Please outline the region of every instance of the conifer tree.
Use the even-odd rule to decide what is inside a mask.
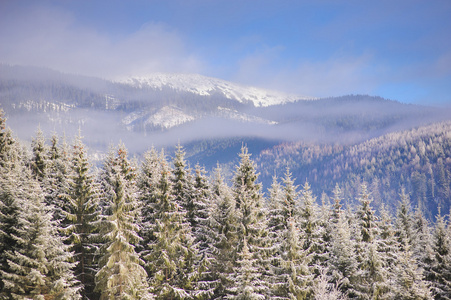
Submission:
[[[274,286],[274,295],[279,299],[307,299],[312,296],[313,292],[312,287],[314,276],[311,271],[309,265],[312,255],[309,255],[308,251],[303,249],[303,241],[299,233],[294,217],[287,218],[287,224],[283,232],[279,256],[280,254],[280,264],[273,279],[277,282]]]
[[[270,255],[271,259],[270,262],[271,266],[270,285],[271,294],[275,295],[279,293],[280,286],[285,284],[285,278],[281,278],[280,274],[282,273],[282,243],[284,239],[284,232],[286,229],[286,220],[284,214],[284,195],[282,186],[278,181],[277,176],[273,176],[273,181],[269,190],[268,217],[268,225],[269,237],[272,241],[272,246],[270,250]]]
[[[273,297],[280,299],[303,299],[311,295],[312,279],[308,265],[309,260],[308,253],[303,248],[303,240],[300,238],[298,225],[299,215],[298,206],[299,198],[299,194],[290,173],[287,168],[283,182],[283,186],[278,183],[276,177],[273,178],[273,183],[270,190],[269,215],[269,232],[272,242],[273,247],[271,263],[272,261],[271,287]]]
[[[12,136],[12,132],[6,128],[6,120],[2,109],[0,109],[0,271],[6,272],[10,270],[7,261],[6,253],[16,247],[16,241],[13,237],[18,227],[18,218],[20,203],[15,196],[17,191],[17,183],[20,179],[20,173],[22,172],[24,163],[18,150],[19,145]],[[0,291],[3,291],[3,281],[0,276]]]
[[[413,240],[412,252],[417,262],[419,267],[424,270],[424,277],[427,278],[429,277],[428,273],[429,267],[433,264],[434,258],[434,254],[432,238],[431,229],[428,222],[419,208],[416,208],[414,213],[413,234],[414,239]]]
[[[355,251],[356,248],[355,241],[352,237],[352,231],[349,226],[348,220],[343,213],[339,213],[336,225],[333,228],[331,248],[330,249],[329,271],[332,277],[332,282],[338,286],[341,292],[345,295],[354,296],[355,294],[353,284],[356,278],[357,262]]]
[[[142,239],[139,246],[139,251],[142,258],[149,254],[149,245],[157,239],[153,234],[152,228],[153,228],[155,221],[154,207],[157,201],[157,187],[161,177],[161,171],[164,158],[164,151],[162,150],[160,156],[154,147],[152,147],[150,151],[146,152],[137,178],[138,195],[139,203],[141,207],[141,229],[139,234]]]
[[[293,218],[298,218],[299,214],[299,192],[297,191],[298,187],[294,184],[294,180],[292,178],[292,174],[287,167],[283,181],[283,188],[284,194],[283,201],[284,201],[283,205],[284,225],[288,228],[288,219]]]
[[[42,182],[45,178],[47,174],[46,175],[46,171],[48,164],[48,159],[47,155],[48,151],[44,135],[40,128],[36,133],[36,137],[32,139],[32,158],[30,164],[31,169],[34,177],[40,181],[42,187]]]
[[[256,167],[254,162],[250,158],[247,147],[242,147],[240,155],[241,160],[238,166],[233,179],[233,194],[238,212],[240,225],[239,242],[238,248],[240,249],[243,245],[245,236],[249,249],[257,245],[261,246],[263,234],[261,221],[262,223],[265,219],[265,212],[263,202],[263,196],[261,192],[261,184],[257,182],[258,175],[256,172]]]
[[[319,300],[342,300],[346,299],[338,288],[337,284],[331,283],[329,279],[330,277],[324,268],[315,282],[313,289],[314,298],[312,299]]]
[[[107,179],[103,186],[109,188],[103,191],[105,199],[105,213],[102,217],[100,232],[101,236],[105,239],[100,249],[99,269],[95,276],[96,282],[96,291],[101,293],[101,299],[140,299],[149,297],[146,272],[141,265],[143,263],[135,251],[135,246],[141,241],[138,233],[139,227],[136,221],[139,217],[139,213],[137,205],[135,187],[135,171],[127,158],[127,152],[124,146],[120,145],[114,158],[107,161],[102,178]]]
[[[10,233],[10,237],[15,243],[14,249],[9,249],[4,252],[9,269],[0,271],[3,284],[3,295],[10,299],[79,299],[78,289],[72,270],[73,264],[69,262],[72,256],[67,247],[57,233],[57,225],[52,219],[52,214],[44,203],[44,195],[38,183],[33,179],[31,174],[26,169],[21,168],[19,178],[14,179],[14,189],[10,189],[11,193],[19,207],[16,226]]]
[[[426,300],[432,300],[433,298],[427,283],[423,278],[423,270],[419,268],[411,250],[411,246],[403,239],[404,246],[403,244],[397,258],[397,264],[395,265],[394,278],[395,287],[394,288],[394,299],[419,300],[419,299]]]
[[[335,225],[332,221],[331,223],[333,211],[329,198],[325,192],[323,192],[321,198],[321,204],[318,215],[318,224],[321,242],[323,251],[321,265],[322,269],[327,268],[327,262],[330,256],[330,252],[329,251],[331,247],[333,229]]]
[[[207,230],[206,228],[209,214],[208,205],[210,202],[212,197],[210,192],[210,188],[206,174],[206,171],[197,164],[195,167],[194,176],[194,192],[193,196],[194,216],[194,220],[195,222],[191,224],[192,231],[197,243],[199,243],[199,250],[201,255],[208,247],[208,241],[206,235]]]
[[[67,211],[66,202],[63,195],[65,194],[69,187],[69,178],[71,175],[71,160],[69,147],[64,139],[60,146],[58,137],[54,134],[51,139],[51,144],[47,156],[47,174],[44,179],[42,185],[46,194],[45,197],[46,204],[54,206],[54,219],[60,221],[61,225],[65,222],[65,216],[64,211]]]
[[[439,210],[439,215],[437,216],[434,233],[432,239],[432,247],[434,256],[433,260],[429,266],[426,266],[426,278],[430,283],[434,299],[451,299],[451,239],[450,228],[447,224],[445,217],[440,214],[440,208]]]
[[[325,228],[321,226],[319,219],[318,206],[315,201],[309,184],[306,182],[303,188],[302,192],[300,212],[300,224],[301,236],[304,241],[303,249],[307,251],[307,253],[312,255],[312,258],[310,262],[310,266],[315,275],[319,275],[323,267],[324,269],[328,256],[327,247],[325,242],[323,239]]]
[[[336,184],[332,193],[333,193],[333,202],[331,218],[332,223],[338,223],[338,221],[342,212],[342,203],[341,205],[342,197],[342,191],[339,185],[337,184]]]
[[[171,172],[165,159],[161,163],[161,175],[157,186],[155,187],[157,192],[155,201],[152,205],[153,211],[154,224],[151,230],[156,239],[150,241],[148,254],[143,258],[146,262],[146,268],[149,275],[149,282],[151,290],[156,296],[156,299],[191,299],[195,293],[197,272],[195,268],[195,261],[197,253],[196,249],[193,245],[194,241],[189,226],[185,221],[185,212],[176,201],[173,191],[173,186],[170,180]]]
[[[0,167],[1,171],[0,176],[0,247],[0,271],[8,272],[10,269],[7,262],[7,257],[6,255],[8,251],[13,251],[16,247],[17,241],[13,237],[13,235],[17,235],[18,220],[20,209],[20,202],[16,197],[17,181],[20,178],[17,171],[18,167],[12,169]],[[3,282],[0,275],[0,291],[3,291]]]
[[[390,273],[388,269],[383,257],[380,253],[378,247],[378,242],[379,230],[375,213],[371,206],[372,199],[368,193],[366,185],[362,183],[361,188],[361,193],[359,199],[360,205],[357,214],[360,235],[357,244],[357,250],[358,270],[356,274],[355,290],[359,298],[364,299],[383,299],[390,296],[392,291],[389,283]]]
[[[83,286],[81,293],[83,299],[91,299],[95,285],[95,275],[96,271],[95,253],[98,248],[97,240],[98,218],[99,212],[97,211],[98,201],[98,188],[92,174],[89,173],[90,165],[87,158],[85,149],[80,136],[77,136],[73,144],[70,179],[64,199],[67,203],[63,209],[67,220],[64,224],[66,224],[65,232],[68,238],[68,242],[74,254],[74,259],[77,263],[74,272],[76,277]]]
[[[208,239],[210,242],[208,252],[212,258],[209,267],[212,279],[216,281],[216,286],[211,299],[223,299],[227,294],[227,290],[232,286],[233,280],[231,280],[236,260],[237,228],[238,216],[237,216],[235,203],[229,187],[225,182],[221,174],[221,169],[217,166],[214,176],[212,186],[212,203],[210,210],[208,221]]]
[[[4,115],[4,111],[0,108],[0,167],[4,167],[5,162],[8,161],[8,155],[7,157],[9,147],[12,142],[10,139],[10,135],[9,135],[7,130],[6,129],[6,119]]]
[[[402,245],[406,243],[411,244],[413,243],[414,236],[413,231],[413,218],[409,196],[406,193],[403,187],[400,194],[401,199],[398,205],[397,211],[396,224],[396,235],[399,241]]]
[[[280,237],[280,233],[284,228],[286,224],[286,219],[284,215],[284,195],[282,185],[278,181],[277,176],[273,176],[273,181],[269,190],[268,209],[268,226],[271,238],[276,238]],[[279,251],[276,248],[275,252]]]
[[[361,184],[361,190],[360,195],[358,200],[360,204],[357,213],[359,228],[361,235],[362,242],[369,243],[374,241],[378,234],[378,228],[376,222],[377,218],[376,217],[375,212],[371,205],[372,199],[367,189],[366,184]]]
[[[235,268],[235,271],[230,279],[234,283],[229,290],[229,294],[225,299],[250,300],[266,299],[267,290],[268,288],[266,284],[262,279],[263,275],[261,269],[257,260],[249,248],[247,242],[247,238],[244,237],[242,250],[237,255],[237,264]]]
[[[191,170],[187,165],[185,158],[185,152],[182,146],[179,144],[176,150],[175,156],[172,162],[174,166],[172,170],[172,177],[171,179],[173,187],[173,192],[175,196],[175,201],[185,210],[186,214],[185,213],[186,221],[190,223],[191,228],[195,228],[197,223],[196,216],[196,208],[194,202],[194,185]]]
[[[386,208],[384,204],[382,204],[379,211],[380,218],[377,223],[379,228],[379,234],[377,242],[378,244],[378,249],[389,271],[392,272],[395,267],[397,260],[398,253],[401,248],[400,242],[396,238],[396,229],[392,222],[393,218]]]
[[[16,165],[20,165],[22,163],[18,148],[17,142],[13,137],[13,135],[10,129],[6,128],[6,119],[4,113],[2,109],[0,109],[0,174],[3,174],[7,172],[7,170],[14,168]]]
[[[263,196],[261,192],[261,184],[257,183],[258,175],[256,171],[255,163],[250,158],[247,147],[242,147],[240,155],[240,162],[236,169],[235,175],[233,179],[233,195],[236,203],[239,227],[238,228],[238,253],[243,253],[244,242],[246,239],[247,246],[254,259],[256,259],[256,267],[260,268],[259,272],[264,276],[266,281],[268,276],[270,247],[268,236],[266,212],[263,202]]]
[[[201,168],[198,164],[195,166],[194,177],[194,189],[193,202],[195,209],[195,225],[191,229],[194,236],[196,246],[198,249],[197,267],[199,271],[199,277],[197,285],[196,299],[211,299],[218,282],[217,278],[210,268],[215,258],[211,251],[210,244],[214,241],[211,237],[209,224],[210,204],[211,206],[212,195],[205,169]]]

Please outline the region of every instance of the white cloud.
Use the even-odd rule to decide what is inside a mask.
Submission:
[[[281,90],[305,96],[319,97],[332,96],[355,93],[370,93],[376,89],[378,84],[381,82],[380,77],[387,71],[385,66],[379,66],[375,67],[375,63],[371,54],[363,54],[356,57],[341,55],[334,56],[326,60],[312,61],[301,61],[297,65],[285,66],[281,66],[278,62],[280,61],[279,56],[283,55],[283,47],[273,47],[247,57],[240,62],[238,70],[234,77],[237,81],[269,88]]]
[[[203,64],[201,60],[186,49],[184,41],[177,32],[167,27],[163,24],[153,23],[146,24],[140,29],[132,34],[121,36],[110,36],[105,33],[101,33],[89,28],[78,27],[71,14],[61,10],[50,8],[36,8],[29,10],[25,10],[0,21],[0,35],[2,39],[0,46],[0,62],[14,64],[43,66],[67,72],[110,78],[133,75],[143,75],[153,72],[198,72],[202,70]]]

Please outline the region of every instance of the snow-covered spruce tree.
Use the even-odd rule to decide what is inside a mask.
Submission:
[[[328,264],[330,273],[332,277],[332,282],[339,287],[340,291],[345,295],[356,295],[353,291],[353,283],[355,279],[357,268],[357,259],[355,253],[355,241],[352,237],[352,232],[347,219],[344,213],[339,213],[337,223],[333,228],[330,252],[330,258]]]
[[[322,267],[323,269],[328,258],[328,250],[325,242],[323,239],[325,228],[321,226],[319,218],[319,209],[311,190],[310,185],[306,182],[301,193],[302,193],[299,219],[299,223],[301,232],[301,237],[304,241],[303,249],[306,250],[309,255],[312,255],[309,265],[313,273],[317,276],[320,274]]]
[[[451,240],[450,225],[447,226],[447,222],[445,216],[441,216],[439,208],[439,214],[436,219],[435,228],[432,238],[432,246],[434,258],[430,265],[425,268],[426,280],[430,282],[432,293],[435,299],[451,299]]]
[[[197,254],[196,248],[193,245],[194,241],[189,226],[185,221],[185,212],[176,201],[174,196],[172,184],[170,179],[171,175],[171,171],[165,159],[161,163],[160,175],[158,185],[155,187],[156,193],[155,203],[152,203],[154,224],[151,229],[154,239],[150,241],[148,254],[144,256],[145,264],[149,277],[149,283],[151,291],[156,295],[156,299],[191,299],[195,291],[195,285],[198,273],[195,267],[195,261]]]
[[[36,131],[36,137],[32,139],[32,157],[30,163],[30,167],[32,171],[33,176],[40,181],[42,187],[42,182],[45,178],[47,174],[46,173],[46,169],[48,165],[48,156],[47,158],[48,151],[44,135],[40,128]]]
[[[393,218],[386,208],[384,204],[382,204],[379,210],[380,217],[377,221],[377,225],[379,229],[379,234],[377,238],[377,248],[386,267],[389,273],[389,276],[393,277],[394,270],[398,261],[398,252],[402,249],[402,245],[400,243],[396,238],[396,230],[392,222]]]
[[[154,210],[154,206],[157,201],[157,187],[161,177],[161,170],[164,158],[164,151],[162,150],[160,155],[152,146],[150,151],[146,152],[137,178],[138,196],[139,204],[141,208],[141,228],[139,234],[142,239],[138,248],[141,258],[145,257],[149,251],[149,246],[156,238],[153,233],[153,229],[155,221]]]
[[[83,286],[81,293],[83,299],[92,299],[95,286],[95,275],[96,271],[95,253],[98,247],[96,240],[98,240],[97,233],[99,212],[97,211],[98,203],[98,188],[92,174],[90,174],[90,165],[86,154],[86,150],[80,136],[77,136],[74,141],[71,158],[71,171],[67,189],[63,198],[66,204],[62,209],[66,218],[64,231],[67,237],[67,241],[71,248],[74,254],[74,260],[77,264],[74,270],[74,274]]]
[[[285,227],[288,227],[288,220],[292,218],[297,219],[299,216],[299,197],[300,193],[298,191],[298,187],[294,183],[294,179],[292,179],[292,175],[289,169],[287,167],[283,181],[283,208],[284,222]]]
[[[198,245],[201,256],[208,247],[209,242],[206,236],[208,229],[206,228],[208,220],[209,210],[209,205],[212,197],[208,180],[205,169],[201,167],[197,164],[194,171],[194,192],[193,197],[194,215],[194,219],[195,223],[191,224],[192,231]]]
[[[64,139],[61,145],[59,143],[59,138],[54,134],[51,139],[51,144],[47,156],[48,160],[47,169],[47,174],[44,179],[42,184],[45,194],[45,201],[47,205],[52,205],[54,208],[54,219],[64,223],[65,216],[64,211],[68,209],[64,207],[66,203],[63,196],[69,187],[69,180],[71,169],[70,163],[71,163],[70,151],[69,147]]]
[[[432,300],[433,298],[427,281],[423,279],[423,270],[419,268],[411,250],[411,245],[405,240],[403,240],[404,245],[402,245],[400,251],[397,256],[397,262],[394,268],[395,268],[393,276],[394,288],[394,299],[417,300]]]
[[[173,165],[171,181],[173,186],[173,193],[175,196],[175,200],[181,207],[186,212],[185,216],[187,222],[189,222],[191,228],[195,228],[197,223],[196,216],[196,208],[194,202],[194,184],[191,172],[191,169],[187,165],[185,158],[185,152],[182,146],[179,144],[177,147],[174,158],[172,162]]]
[[[313,292],[312,288],[314,276],[309,267],[309,263],[313,255],[309,255],[307,251],[303,249],[303,241],[300,235],[299,229],[294,217],[288,218],[286,227],[282,234],[282,237],[280,249],[280,264],[277,270],[277,274],[273,274],[275,282],[273,293],[273,297],[277,299],[308,299],[313,296]]]
[[[414,213],[413,236],[414,236],[412,250],[414,256],[417,262],[419,267],[424,270],[424,278],[428,278],[428,268],[432,265],[435,258],[433,247],[431,229],[428,222],[419,208],[416,208]]]
[[[286,219],[284,215],[284,204],[285,206],[284,195],[282,185],[278,181],[277,176],[273,176],[273,181],[268,191],[269,192],[268,207],[268,226],[270,237],[274,239],[280,239],[281,233],[284,229],[286,224]],[[279,249],[274,249],[274,252],[277,253]],[[277,242],[275,246],[277,247],[278,243]]]
[[[368,193],[366,185],[362,183],[361,188],[361,192],[358,200],[360,204],[357,215],[359,234],[357,242],[356,252],[358,264],[354,285],[354,290],[359,299],[384,299],[391,296],[392,288],[389,281],[390,277],[390,273],[385,261],[379,251],[378,246],[379,229],[377,226],[375,212],[371,206],[372,199]]]
[[[406,243],[413,244],[414,235],[413,230],[414,221],[409,197],[406,193],[403,187],[400,194],[400,202],[398,203],[396,221],[395,225],[396,227],[396,236],[399,242],[402,246]]]
[[[336,283],[330,283],[330,277],[327,273],[325,269],[323,269],[315,282],[313,289],[314,300],[342,300],[347,299],[342,293],[339,289]]]
[[[0,175],[4,174],[6,171],[15,167],[15,165],[20,165],[22,162],[19,152],[20,152],[18,148],[19,146],[15,139],[14,140],[13,135],[10,129],[6,128],[6,119],[4,113],[2,109],[0,109]]]
[[[270,196],[269,203],[268,225],[269,235],[272,241],[271,262],[271,293],[273,298],[280,299],[302,299],[307,297],[311,292],[312,277],[310,274],[308,266],[307,252],[303,249],[303,242],[300,238],[298,225],[299,213],[297,205],[299,201],[299,193],[291,177],[291,174],[287,168],[283,182],[283,186],[277,182],[277,178],[273,177],[273,182],[269,191]]]
[[[342,191],[340,187],[337,182],[332,193],[333,193],[333,202],[331,218],[332,223],[338,223],[340,216],[343,212],[342,207],[341,200],[342,202]]]
[[[328,262],[330,255],[329,251],[331,247],[332,239],[332,235],[333,229],[335,225],[331,220],[332,220],[333,209],[329,198],[324,191],[321,196],[321,205],[319,209],[318,216],[318,225],[320,229],[321,238],[323,250],[324,252],[322,256],[323,261],[321,264],[322,269],[327,268]]]
[[[17,229],[19,209],[20,205],[15,197],[17,181],[22,170],[24,162],[21,158],[19,151],[19,145],[12,136],[12,132],[6,128],[4,114],[0,108],[0,271],[8,271],[9,267],[7,261],[6,253],[15,248],[16,242],[12,235],[17,233],[14,231]],[[3,282],[0,276],[0,291],[3,291]]]
[[[7,257],[6,255],[8,251],[12,251],[16,246],[16,239],[13,238],[13,235],[17,235],[18,219],[20,204],[17,198],[15,197],[16,193],[17,180],[19,180],[18,170],[23,170],[17,166],[11,169],[8,167],[0,167],[0,243],[0,271],[8,272],[10,269],[7,262]],[[3,281],[0,273],[0,291],[3,291]]]
[[[3,254],[7,257],[8,270],[1,270],[1,278],[4,284],[2,292],[3,296],[8,299],[79,299],[79,286],[76,286],[76,281],[72,269],[75,265],[69,262],[72,256],[63,242],[57,231],[57,226],[48,207],[44,204],[44,195],[39,185],[28,169],[23,168],[15,173],[17,177],[11,179],[10,183],[14,185],[9,191],[19,207],[17,215],[17,223],[11,232],[10,237],[15,243],[14,249],[9,249]]]
[[[261,272],[256,256],[251,251],[247,243],[247,237],[244,237],[243,246],[240,252],[238,252],[237,257],[236,267],[234,268],[234,272],[230,279],[233,283],[232,287],[229,290],[230,294],[224,298],[226,299],[249,300],[267,299],[267,287],[266,282],[261,279],[265,276]]]
[[[235,175],[233,179],[233,188],[232,190],[236,205],[238,220],[238,241],[237,248],[239,253],[242,253],[245,239],[247,246],[257,265],[255,266],[262,275],[269,287],[270,249],[270,241],[267,227],[266,210],[264,206],[263,197],[261,190],[261,184],[257,183],[258,175],[256,171],[255,163],[250,159],[250,155],[247,148],[243,146],[240,155],[241,160],[239,164],[236,168]]]
[[[101,294],[100,299],[143,299],[150,298],[148,291],[146,270],[141,266],[143,263],[135,251],[135,247],[141,239],[138,234],[139,228],[137,222],[139,215],[135,187],[135,171],[127,158],[127,151],[123,145],[119,145],[116,155],[112,161],[109,155],[110,160],[106,161],[106,166],[103,170],[103,179],[108,180],[101,185],[108,189],[102,190],[105,206],[105,211],[100,224],[100,234],[104,239],[100,248],[99,269],[95,276],[96,286],[95,290]]]
[[[210,251],[210,245],[213,241],[210,234],[209,217],[211,206],[212,195],[205,169],[196,164],[194,172],[194,189],[193,202],[195,209],[195,226],[191,228],[195,239],[195,243],[198,250],[198,259],[199,279],[197,283],[196,299],[211,299],[211,297],[214,293],[214,290],[218,283],[218,280],[210,268],[211,265],[214,260],[214,256]]]
[[[277,176],[273,176],[273,181],[268,191],[269,192],[268,207],[268,212],[267,216],[268,220],[267,224],[269,233],[269,238],[272,240],[270,252],[270,263],[271,273],[269,282],[270,286],[271,294],[276,295],[280,292],[278,292],[285,283],[285,278],[282,278],[278,275],[282,274],[282,243],[284,238],[283,234],[286,228],[286,222],[284,214],[284,195],[282,186],[278,181]]]
[[[229,186],[225,183],[221,174],[221,170],[218,166],[215,171],[212,186],[212,202],[210,208],[208,223],[208,235],[209,247],[208,252],[213,258],[208,266],[212,279],[216,280],[216,286],[213,294],[210,299],[223,299],[227,294],[228,288],[232,286],[231,274],[233,274],[236,260],[237,228],[238,217],[236,211],[236,206]]]

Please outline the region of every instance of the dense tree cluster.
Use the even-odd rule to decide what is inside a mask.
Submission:
[[[140,163],[128,158],[125,146],[121,144],[109,152],[99,170],[90,165],[85,147],[79,134],[70,145],[54,136],[48,144],[42,132],[38,131],[30,151],[20,145],[6,127],[4,117],[0,114],[0,299],[451,299],[451,226],[446,215],[439,213],[434,224],[429,224],[419,207],[413,208],[407,194],[401,189],[396,215],[392,216],[383,206],[378,212],[373,206],[373,198],[365,182],[361,183],[356,205],[343,206],[343,192],[338,184],[330,197],[323,194],[318,202],[307,181],[301,188],[297,187],[290,171],[286,169],[282,179],[275,177],[266,197],[259,182],[256,165],[246,147],[242,147],[233,177],[228,185],[219,167],[210,178],[199,164],[193,170],[186,161],[183,147],[178,146],[173,158],[169,159],[164,152],[151,149]]]
[[[344,144],[309,144],[304,142],[288,143],[277,146],[262,153],[255,159],[262,173],[262,181],[270,182],[275,169],[279,173],[283,173],[285,167],[289,166],[296,177],[308,180],[315,192],[332,191],[336,183],[340,184],[346,202],[358,204],[357,197],[360,192],[361,181],[367,182],[367,187],[374,199],[374,206],[379,209],[384,203],[390,211],[394,211],[400,189],[404,187],[410,194],[412,203],[421,208],[429,220],[433,220],[438,211],[438,207],[447,212],[451,209],[451,122],[441,122],[405,131],[395,132],[354,145],[348,146]]]

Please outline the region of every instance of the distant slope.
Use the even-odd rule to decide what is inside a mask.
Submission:
[[[130,79],[119,83],[95,78],[65,74],[48,69],[28,67],[0,65],[0,106],[7,112],[8,123],[20,138],[30,140],[39,125],[43,131],[71,135],[81,129],[87,145],[98,151],[105,151],[111,143],[125,142],[133,153],[141,153],[151,146],[171,146],[179,142],[188,143],[199,141],[238,139],[286,142],[303,142],[351,144],[398,130],[407,129],[451,118],[448,110],[404,104],[376,97],[361,95],[351,95],[326,99],[302,100],[295,96],[253,88],[199,75],[175,74],[155,74],[149,77]]]
[[[268,187],[274,174],[282,176],[288,166],[300,185],[308,181],[318,196],[324,191],[330,194],[337,182],[343,188],[345,201],[352,203],[359,192],[360,182],[365,181],[368,185],[377,206],[384,203],[393,209],[399,199],[398,194],[402,186],[410,193],[412,203],[416,206],[420,206],[429,213],[430,219],[437,214],[437,206],[441,207],[443,213],[449,213],[451,206],[451,122],[442,122],[405,131],[396,132],[353,145],[310,144],[301,142],[291,143],[283,143],[254,155],[261,174],[260,178]]]

